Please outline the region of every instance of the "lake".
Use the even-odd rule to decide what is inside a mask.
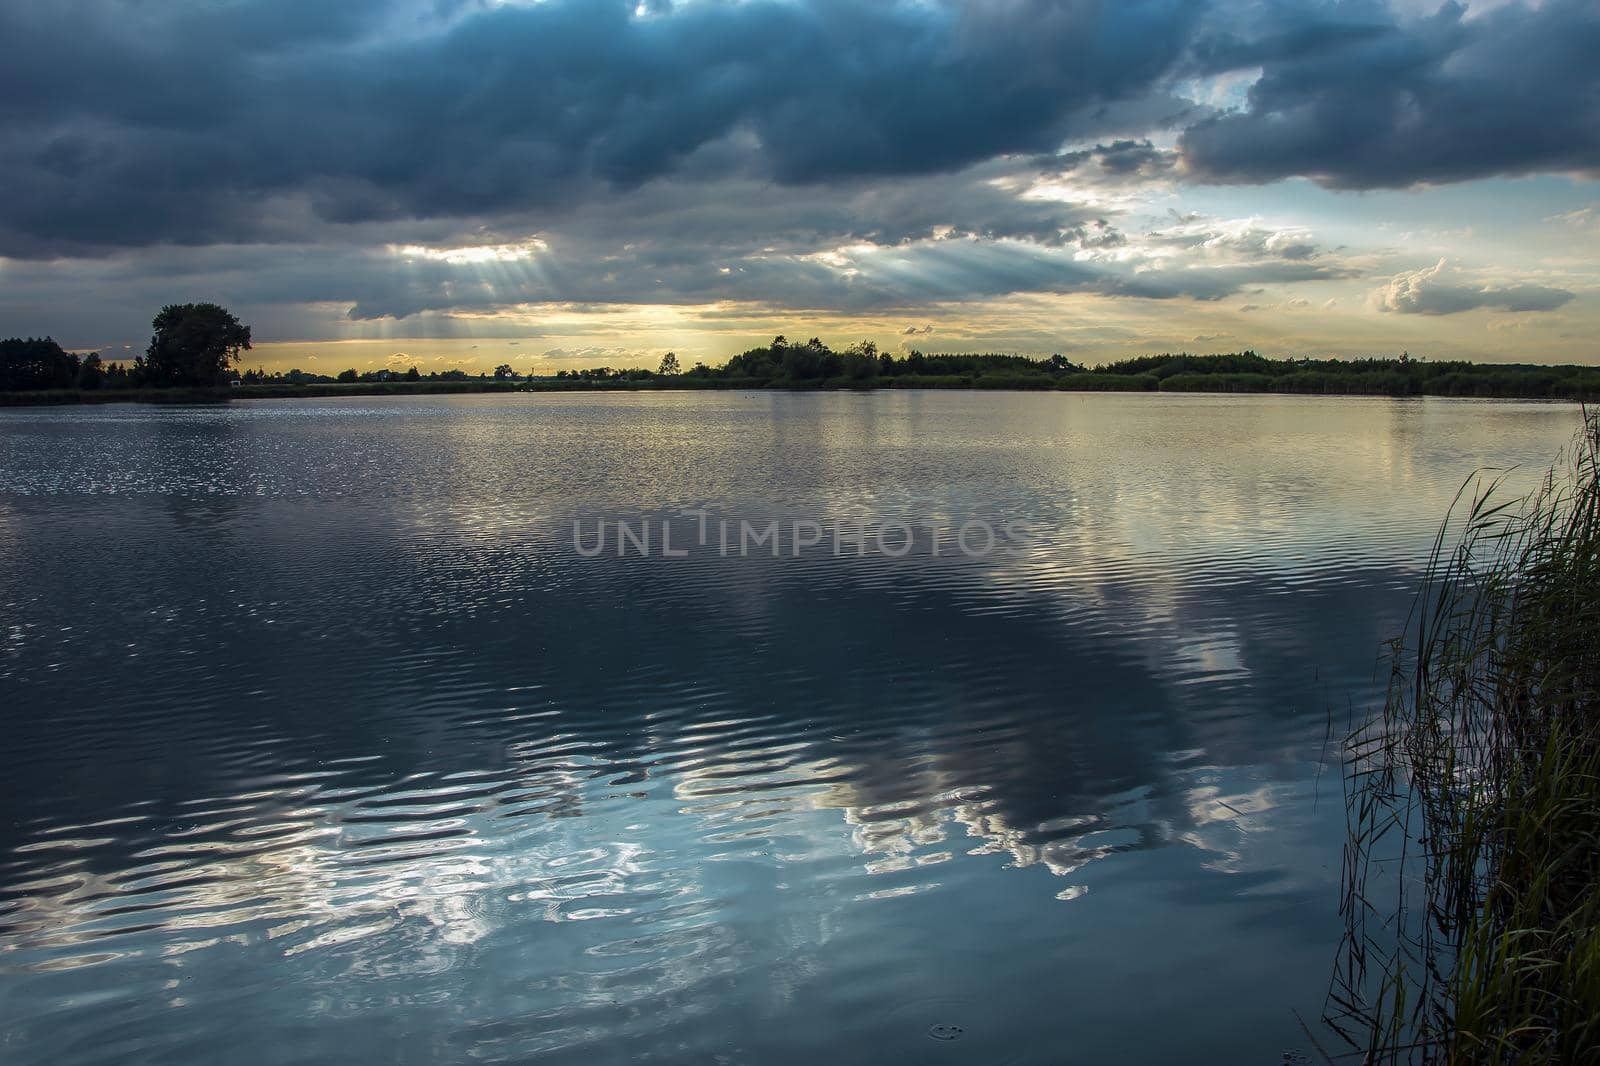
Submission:
[[[205,408],[119,406],[0,410],[0,1057],[13,1066],[101,1063],[1091,1063],[1279,1063],[1320,1014],[1337,943],[1342,810],[1338,737],[1383,688],[1380,642],[1400,630],[1438,522],[1475,468],[1517,466],[1510,483],[1527,489],[1580,425],[1574,405],[1171,395],[707,392],[538,394],[252,402]]]

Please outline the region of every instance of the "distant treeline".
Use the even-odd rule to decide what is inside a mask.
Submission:
[[[1406,354],[1390,358],[1272,360],[1248,351],[1230,355],[1163,355],[1132,358],[1094,368],[1090,376],[1143,382],[1143,388],[1179,392],[1254,392],[1363,395],[1589,399],[1600,398],[1600,367],[1571,365],[1497,364],[1415,359]]]
[[[769,345],[742,352],[717,369],[698,363],[669,384],[738,385],[842,388],[869,387],[1048,389],[1075,391],[1146,391],[1593,399],[1600,398],[1600,367],[1493,364],[1415,359],[1408,355],[1355,359],[1269,359],[1252,351],[1220,355],[1164,354],[1131,358],[1093,367],[1078,365],[1059,354],[1042,359],[1000,354],[925,354],[914,350],[899,358],[869,342],[836,352],[817,339],[794,345],[780,335]],[[557,381],[579,386],[667,384],[662,375],[647,370],[600,368],[558,372]]]
[[[0,341],[0,394],[52,394],[53,398],[96,397],[102,392],[141,393],[150,390],[184,391],[199,394],[230,386],[230,378],[237,378],[231,369],[242,351],[251,349],[251,330],[223,307],[209,302],[164,306],[152,321],[152,338],[147,350],[129,363],[105,361],[96,353],[83,356],[67,351],[50,338],[13,338]]]
[[[0,341],[0,391],[12,392],[42,390],[93,390],[102,387],[114,373],[121,374],[121,367],[104,364],[96,353],[83,357],[63,350],[53,339],[13,338]]]
[[[1265,393],[1583,399],[1600,401],[1600,367],[1470,363],[1397,357],[1353,359],[1269,359],[1250,351],[1224,355],[1164,354],[1131,358],[1089,368],[1057,354],[1043,359],[1001,354],[891,354],[868,341],[837,352],[815,338],[797,345],[780,336],[768,345],[744,351],[719,368],[699,363],[680,373],[676,356],[669,352],[657,369],[600,367],[561,371],[553,376],[519,375],[507,364],[474,376],[458,369],[423,374],[416,368],[359,372],[353,368],[332,376],[293,370],[282,372],[221,370],[205,380],[223,388],[225,394],[247,397],[381,393],[583,389],[872,388],[925,388],[1091,391]],[[173,382],[146,359],[125,365],[65,352],[51,340],[0,341],[0,393],[12,393],[18,401],[138,398]]]

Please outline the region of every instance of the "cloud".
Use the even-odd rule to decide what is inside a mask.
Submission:
[[[1371,0],[1338,4],[1189,0],[837,3],[820,0],[658,4],[640,18],[631,0],[549,0],[535,5],[379,0],[144,4],[135,0],[58,0],[0,7],[9,60],[0,71],[0,255],[35,258],[155,244],[305,242],[327,227],[420,227],[435,219],[492,221],[528,212],[555,215],[675,177],[693,185],[739,179],[798,187],[955,172],[1004,157],[1038,156],[1078,180],[1109,184],[1175,180],[1262,181],[1302,174],[1341,188],[1401,185],[1495,174],[1600,168],[1600,10],[1588,0],[1510,3],[1473,18],[1451,3],[1429,18],[1405,19]],[[1259,69],[1242,110],[1222,111],[1181,97],[1183,84],[1233,79]],[[1178,149],[1156,146],[1151,132],[1183,129]],[[1089,149],[1052,154],[1108,133],[1118,135]]]
[[[1563,224],[1580,230],[1595,229],[1600,229],[1600,206],[1592,205],[1586,207],[1547,217],[1543,220],[1548,223]]]
[[[1059,177],[1090,181],[1102,185],[1118,185],[1139,184],[1176,178],[1181,156],[1174,150],[1158,148],[1148,139],[1124,139],[1091,148],[1070,152],[1058,157]]]
[[[735,181],[702,189],[698,199],[672,181],[620,203],[576,209],[541,236],[498,231],[450,232],[434,243],[412,237],[373,245],[294,244],[132,249],[98,258],[39,261],[9,272],[0,307],[0,329],[9,308],[31,309],[16,328],[101,343],[145,333],[152,311],[177,292],[219,301],[248,317],[260,338],[395,336],[394,323],[403,319],[405,337],[547,336],[549,311],[683,305],[817,312],[903,311],[925,316],[929,307],[1031,293],[1215,301],[1252,286],[1347,278],[1354,268],[1305,230],[1190,214],[1143,232],[1124,232],[1078,205],[1015,198],[998,187],[1027,188],[1028,173],[986,164],[961,173],[900,180],[889,190],[867,183],[844,195],[805,190],[789,195]],[[84,289],[105,294],[88,306],[70,296]]]
[[[1549,311],[1561,307],[1575,297],[1571,291],[1535,284],[1516,284],[1512,285],[1476,284],[1461,279],[1460,273],[1441,258],[1435,266],[1397,275],[1372,293],[1372,301],[1379,311],[1409,314],[1445,315],[1480,309],[1494,309],[1513,312]]]
[[[1195,213],[1183,214],[1169,210],[1166,222],[1149,233],[1148,240],[1174,250],[1193,251],[1213,260],[1229,260],[1271,258],[1295,261],[1311,261],[1324,254],[1310,231],[1300,227],[1281,227],[1268,225],[1256,218],[1225,220]]]
[[[1010,3],[683,3],[637,18],[632,0],[549,0],[541,4],[438,5],[392,0],[356,0],[336,14],[309,0],[152,5],[132,0],[60,0],[0,7],[0,36],[9,42],[0,87],[0,254],[42,256],[77,248],[302,239],[316,226],[558,208],[678,173],[747,174],[791,185],[950,171],[1005,154],[1050,152],[1071,136],[1093,136],[1126,121],[1150,123],[1187,107],[1162,89],[1206,7],[1181,0],[1131,0],[1116,4],[1016,0]]]
[[[1406,19],[1370,0],[1306,5],[1270,1],[1253,8],[1239,7],[1239,27],[1213,31],[1195,45],[1198,62],[1213,73],[1259,65],[1261,76],[1249,89],[1245,107],[1204,118],[1184,131],[1179,143],[1187,176],[1203,181],[1260,183],[1299,175],[1333,188],[1404,187],[1506,174],[1600,171],[1600,7],[1591,0],[1545,0],[1540,4],[1513,2],[1470,17],[1464,5],[1448,1],[1426,18]]]
[[[1592,2],[1512,0],[1482,14],[1451,5],[1417,18],[1375,0],[1005,0],[741,0],[546,0],[536,3],[477,0],[170,0],[59,0],[0,5],[0,266],[0,328],[119,343],[144,334],[152,309],[175,298],[218,299],[249,315],[259,338],[553,336],[541,318],[647,305],[773,311],[902,312],[919,323],[943,306],[1038,293],[1213,302],[1270,286],[1370,275],[1372,264],[1285,218],[1152,217],[1192,182],[1259,182],[1299,174],[1341,189],[1459,180],[1490,174],[1596,169],[1598,14]],[[1438,278],[1396,303],[1529,308],[1571,297],[1539,286],[1473,286],[1450,298]],[[1556,220],[1592,226],[1590,208]]]

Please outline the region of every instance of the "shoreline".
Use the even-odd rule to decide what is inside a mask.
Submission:
[[[1238,382],[1199,383],[1189,379],[1172,388],[1156,378],[1134,382],[1123,376],[1083,374],[1070,381],[967,378],[952,378],[794,381],[737,378],[574,381],[568,380],[375,382],[247,385],[207,388],[147,388],[0,392],[0,407],[142,403],[166,405],[204,405],[256,399],[323,399],[345,397],[518,393],[722,391],[853,392],[906,391],[1041,392],[1082,393],[1100,392],[1182,394],[1358,397],[1535,400],[1571,403],[1600,403],[1600,389],[1562,395],[1510,388],[1395,393],[1376,389],[1242,387]],[[1092,377],[1104,377],[1104,381],[1085,381]]]

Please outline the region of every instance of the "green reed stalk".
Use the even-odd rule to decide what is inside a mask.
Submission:
[[[1468,482],[1440,533],[1405,636],[1391,643],[1391,679],[1384,710],[1349,738],[1345,779],[1349,835],[1344,861],[1346,930],[1325,1019],[1371,1063],[1600,1063],[1600,419],[1585,411],[1583,430],[1565,460],[1526,499],[1502,501],[1500,483]]]

